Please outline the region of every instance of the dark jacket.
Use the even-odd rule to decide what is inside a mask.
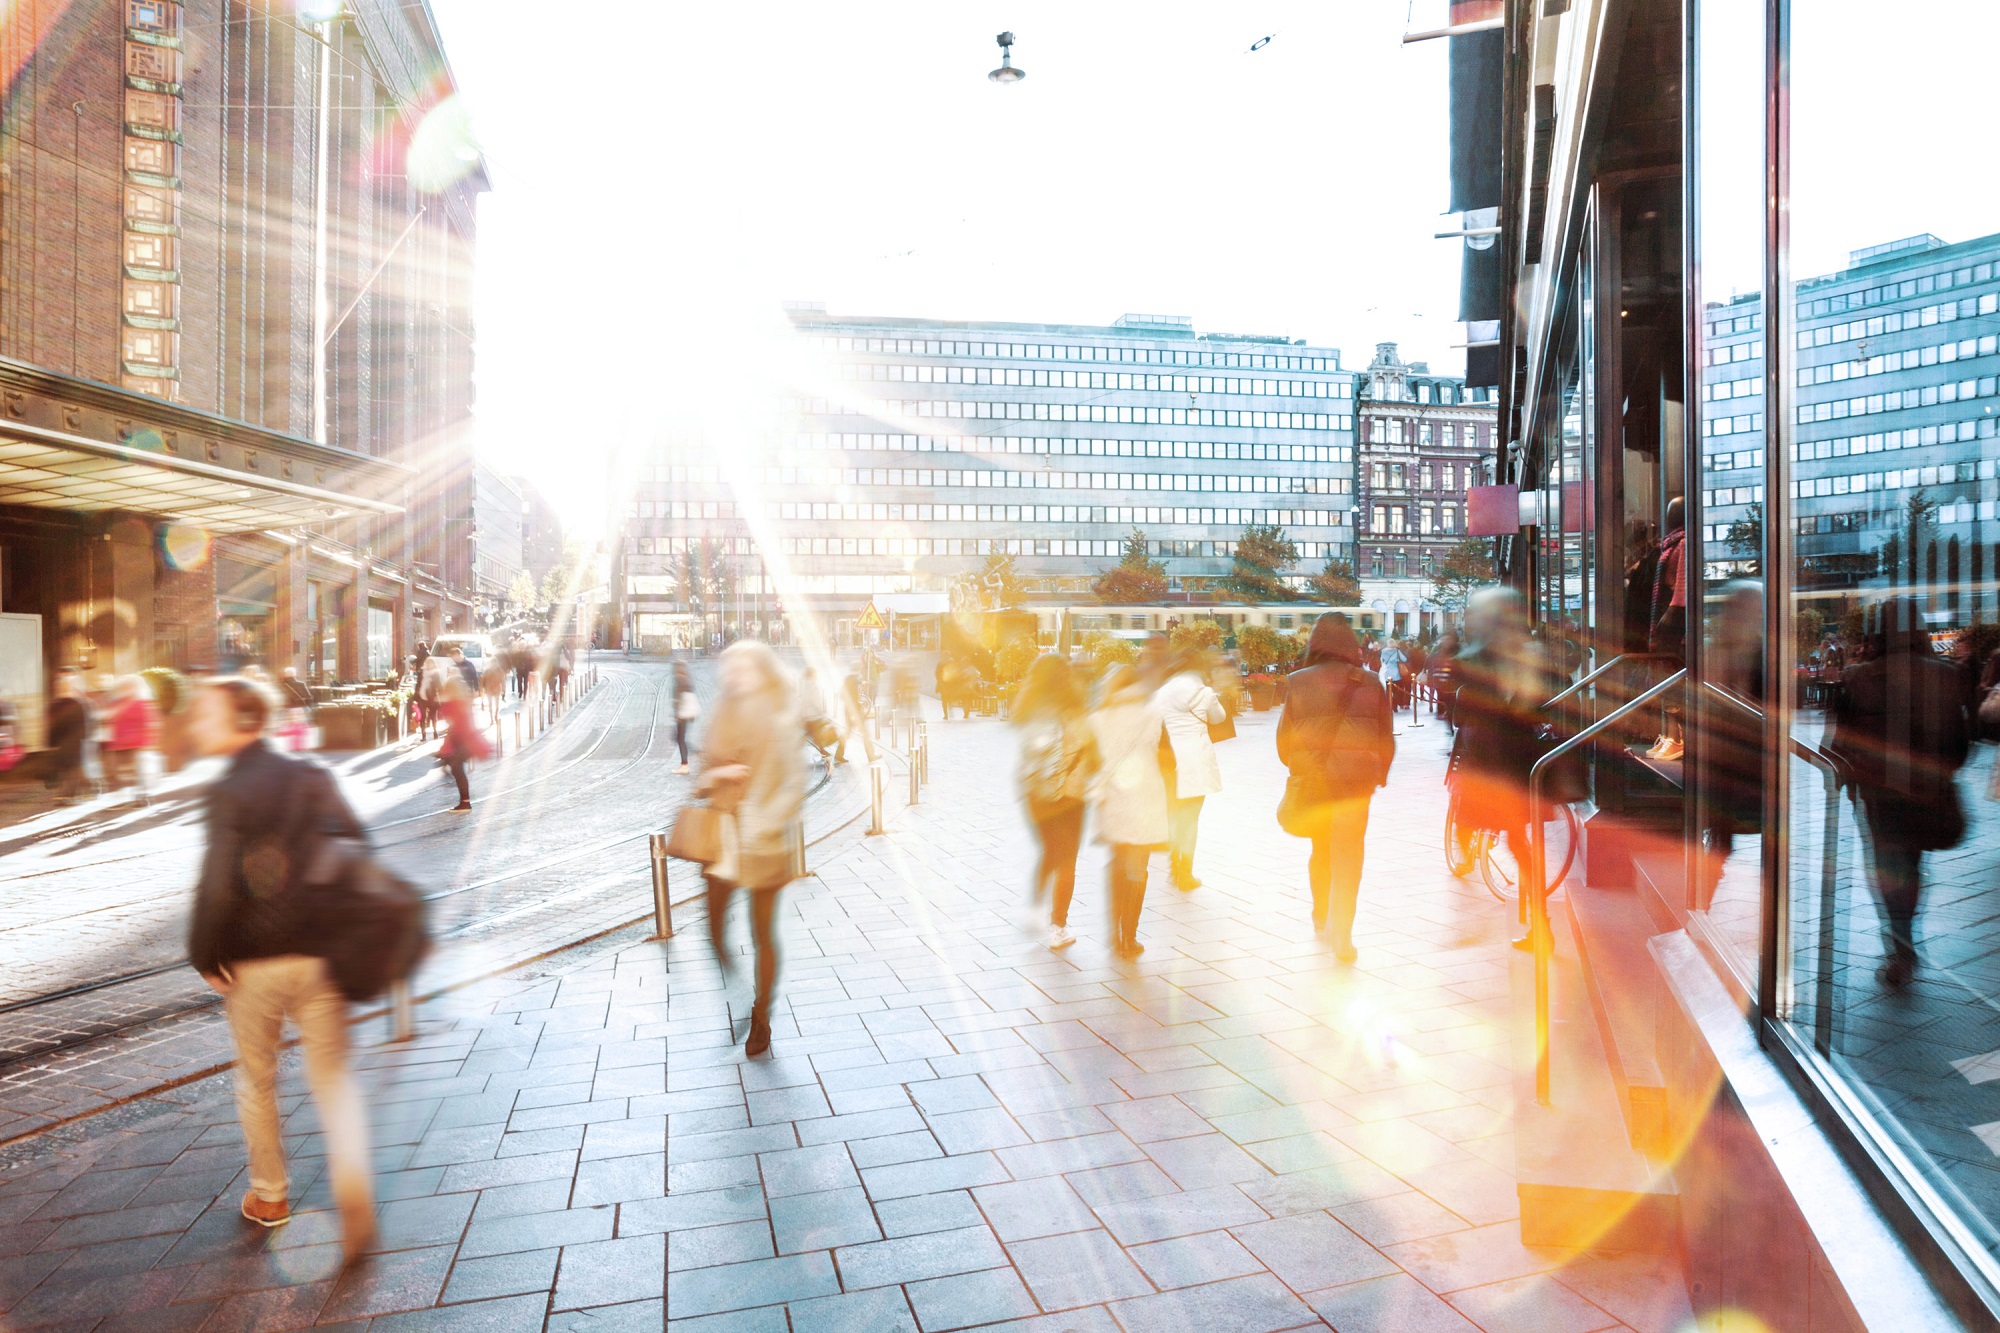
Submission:
[[[1361,646],[1344,618],[1329,614],[1317,620],[1309,642],[1306,667],[1289,675],[1287,694],[1276,735],[1279,760],[1294,773],[1323,779],[1328,794],[1340,798],[1366,797],[1385,782],[1395,753],[1393,715],[1389,695],[1377,677],[1363,666]],[[1356,726],[1362,732],[1357,745]]]
[[[329,772],[312,761],[273,750],[259,739],[237,753],[208,793],[208,843],[191,917],[188,941],[190,963],[200,972],[213,975],[220,966],[242,960],[293,954],[319,955],[324,947],[307,921],[301,888],[328,835],[366,840],[364,833]]]
[[[1555,691],[1555,681],[1545,673],[1542,692],[1528,699],[1510,694],[1502,660],[1484,645],[1456,658],[1452,677],[1456,688],[1454,723],[1458,729],[1454,745],[1454,780],[1457,785],[1458,817],[1464,827],[1506,830],[1522,827],[1526,823],[1528,774],[1544,748],[1538,736],[1546,719],[1539,708],[1543,699]]]
[[[1964,702],[1962,668],[1934,655],[1920,629],[1911,635],[1892,637],[1883,656],[1846,670],[1830,748],[1848,765],[1877,839],[1893,838],[1915,849],[1953,847],[1964,835],[1964,818],[1954,777],[1969,755],[1971,734]]]
[[[50,702],[47,714],[48,742],[55,752],[55,762],[60,770],[74,770],[83,763],[86,743],[93,725],[93,712],[86,703],[73,697],[59,696]]]

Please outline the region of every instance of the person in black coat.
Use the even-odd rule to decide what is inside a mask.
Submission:
[[[59,801],[66,805],[77,799],[87,784],[89,754],[96,728],[96,714],[89,702],[81,675],[71,667],[58,670],[46,719],[48,741],[53,751],[53,763],[47,785],[55,790]]]
[[[329,837],[366,838],[330,773],[312,761],[279,752],[263,742],[272,700],[250,680],[224,678],[197,690],[188,717],[188,731],[202,755],[227,759],[226,769],[208,790],[206,819],[208,840],[188,929],[188,959],[207,984],[222,995],[237,1051],[236,1096],[249,1159],[249,1188],[239,1207],[244,1219],[269,1229],[290,1220],[288,1184],[276,1084],[279,1043],[287,1016],[296,1024],[327,1150],[332,1191],[342,1217],[344,1251],[350,1262],[365,1252],[375,1234],[366,1118],[348,1060],[348,1007],[323,958],[325,925],[310,908],[309,875]]]
[[[1375,789],[1385,784],[1395,749],[1391,698],[1378,678],[1363,666],[1363,648],[1345,617],[1329,613],[1318,618],[1310,635],[1305,668],[1290,674],[1276,739],[1279,758],[1289,771],[1288,804],[1294,792],[1302,792],[1311,845],[1308,867],[1315,930],[1327,932],[1337,959],[1353,962],[1352,926],[1357,905],[1370,800]]]
[[[1856,799],[1862,804],[1872,845],[1876,886],[1886,927],[1885,962],[1878,975],[1883,984],[1899,988],[1913,978],[1918,960],[1913,934],[1921,897],[1923,852],[1955,847],[1965,834],[1965,821],[1955,777],[1970,752],[1971,734],[1960,667],[1934,654],[1918,601],[1894,597],[1878,608],[1880,656],[1844,671],[1831,748],[1851,771]]]

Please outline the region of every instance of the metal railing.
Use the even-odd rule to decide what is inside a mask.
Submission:
[[[1627,653],[1616,656],[1549,698],[1540,707],[1543,712],[1587,687],[1622,663],[1646,661],[1667,661],[1680,662],[1680,658],[1670,654],[1650,653]]]
[[[1531,768],[1528,784],[1528,833],[1531,884],[1523,884],[1523,897],[1529,901],[1529,928],[1533,949],[1535,976],[1536,1101],[1545,1107],[1550,1102],[1550,971],[1553,953],[1553,938],[1548,909],[1549,886],[1544,882],[1546,861],[1545,836],[1542,820],[1542,786],[1545,772],[1559,759],[1582,746],[1655,699],[1680,686],[1688,674],[1683,668],[1547,751]],[[1598,671],[1608,670],[1618,659]]]
[[[1820,773],[1825,801],[1823,821],[1820,902],[1817,942],[1818,1001],[1814,1018],[1814,1045],[1823,1054],[1830,1054],[1833,1032],[1833,1009],[1832,1004],[1839,864],[1840,792],[1851,780],[1847,765],[1836,755],[1793,736],[1788,738],[1788,751]],[[1759,705],[1717,683],[1703,682],[1703,689],[1762,724],[1766,715]],[[1788,993],[1778,998],[1779,1017],[1791,1019],[1792,996]]]

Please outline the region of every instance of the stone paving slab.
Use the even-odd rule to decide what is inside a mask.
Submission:
[[[1101,849],[1087,848],[1071,922],[1080,942],[1054,955],[1024,923],[1029,839],[1005,788],[1012,740],[997,721],[932,724],[934,785],[879,838],[854,838],[784,897],[785,989],[769,1058],[745,1060],[747,957],[718,967],[694,918],[668,943],[616,940],[469,986],[425,1007],[415,1042],[363,1048],[382,1201],[380,1254],[343,1274],[314,1114],[288,1057],[284,1105],[298,1214],[284,1229],[255,1233],[234,1214],[244,1170],[227,1077],[208,1078],[16,1144],[0,1153],[0,1318],[10,1328],[223,1328],[819,1330],[1191,1330],[1677,1329],[1689,1318],[1678,1266],[1655,1255],[1593,1255],[1521,1246],[1512,1194],[1512,1109],[1505,1020],[1506,922],[1498,903],[1444,873],[1435,835],[1443,729],[1410,733],[1371,834],[1356,966],[1341,967],[1308,931],[1303,844],[1277,833],[1271,816],[1280,788],[1268,716],[1250,717],[1222,754],[1227,789],[1204,812],[1199,891],[1151,890],[1135,964],[1104,948]]]

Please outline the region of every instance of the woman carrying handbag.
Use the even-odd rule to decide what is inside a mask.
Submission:
[[[1228,714],[1215,690],[1203,679],[1202,665],[1196,654],[1177,654],[1171,674],[1155,696],[1163,719],[1166,744],[1161,755],[1168,780],[1170,876],[1175,887],[1188,892],[1200,886],[1192,865],[1201,808],[1206,796],[1223,790],[1211,729],[1229,722]]]
[[[739,887],[749,890],[749,911],[755,955],[755,995],[745,1053],[753,1058],[768,1050],[771,1040],[770,1018],[780,961],[776,924],[779,891],[792,879],[791,827],[798,817],[805,793],[805,767],[795,687],[770,648],[758,640],[740,640],[719,657],[721,698],[704,736],[695,790],[713,813],[713,858],[705,862],[710,941],[725,972],[730,971],[725,922],[731,897]],[[674,838],[679,842],[684,831],[677,821]]]

